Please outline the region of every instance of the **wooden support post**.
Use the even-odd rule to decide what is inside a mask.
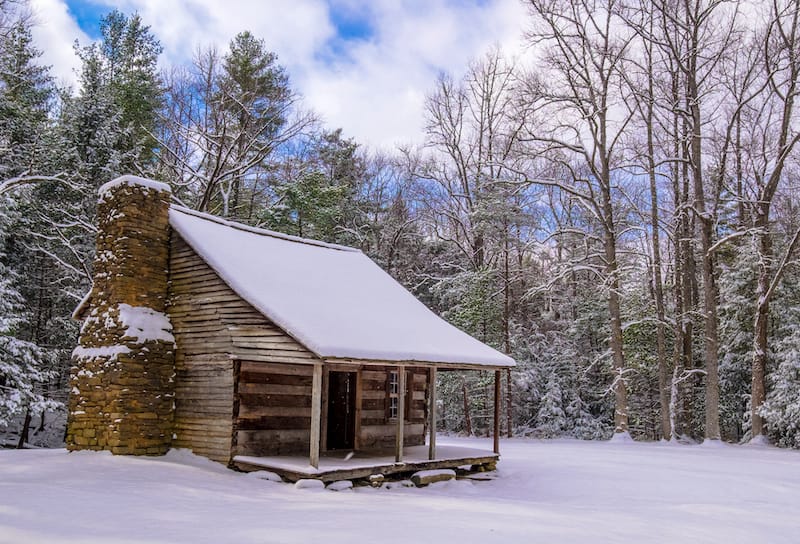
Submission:
[[[321,417],[322,383],[322,375],[323,369],[322,364],[315,364],[313,369],[312,386],[311,426],[310,429],[310,450],[309,455],[310,465],[319,469],[320,445]]]
[[[437,424],[436,403],[436,389],[437,371],[436,367],[430,368],[428,390],[429,388],[429,406],[428,410],[429,420],[429,460],[434,460],[436,456],[436,428]]]
[[[494,404],[494,453],[499,454],[500,452],[499,446],[500,430],[500,410],[501,388],[501,370],[495,371]]]
[[[406,381],[406,370],[404,366],[398,366],[398,394],[397,413],[396,436],[395,462],[402,462],[403,458],[404,427],[405,411]]]

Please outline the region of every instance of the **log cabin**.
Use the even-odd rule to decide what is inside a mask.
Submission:
[[[104,185],[99,190],[97,247],[93,286],[72,316],[83,321],[71,371],[67,442],[68,449],[109,450],[115,454],[158,455],[177,447],[242,470],[270,469],[294,480],[307,477],[329,480],[423,469],[494,464],[499,455],[499,372],[514,365],[513,360],[440,319],[358,249],[253,228],[173,204],[168,184],[125,175]],[[488,370],[495,373],[495,434],[491,451],[436,448],[436,385],[437,371]]]

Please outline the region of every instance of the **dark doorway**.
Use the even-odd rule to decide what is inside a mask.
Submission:
[[[357,373],[332,371],[329,376],[327,423],[327,449],[354,449],[355,430],[356,394]]]

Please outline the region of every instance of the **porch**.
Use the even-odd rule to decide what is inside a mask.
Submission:
[[[468,448],[451,444],[437,445],[437,372],[451,370],[474,370],[460,365],[456,368],[422,363],[405,364],[385,361],[327,361],[313,365],[269,364],[243,361],[235,365],[236,403],[234,413],[234,442],[229,464],[243,471],[270,470],[290,480],[310,478],[326,481],[363,478],[375,474],[396,475],[431,469],[494,465],[499,458],[499,419],[500,371],[494,371],[495,387],[493,437],[486,439],[486,449]]]
[[[375,474],[390,475],[409,474],[422,470],[453,468],[468,465],[472,466],[491,465],[497,462],[499,455],[490,451],[447,444],[440,444],[436,449],[434,458],[430,458],[430,450],[428,445],[405,447],[403,461],[395,461],[395,454],[379,454],[367,452],[355,452],[351,455],[347,452],[339,451],[325,452],[320,455],[317,467],[310,465],[308,456],[271,456],[267,457],[237,456],[233,457],[233,465],[245,472],[264,470],[274,472],[290,481],[308,478],[329,482],[338,480],[366,478]]]

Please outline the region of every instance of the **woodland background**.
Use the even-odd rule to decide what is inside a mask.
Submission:
[[[323,124],[293,88],[289,76],[263,38],[243,31],[222,51],[199,44],[192,65],[163,68],[161,44],[138,15],[112,11],[103,18],[99,42],[75,45],[83,64],[76,88],[59,88],[33,45],[25,1],[0,0],[0,436],[7,445],[58,445],[62,438],[70,359],[79,327],[69,316],[90,285],[95,236],[97,187],[122,173],[131,173],[168,182],[183,205],[270,229],[359,247],[431,308],[462,329],[515,358],[519,365],[504,376],[504,431],[511,435],[600,439],[628,431],[635,439],[768,441],[800,448],[800,297],[797,97],[800,80],[800,0],[727,1],[717,0],[529,0],[528,56],[514,59],[495,48],[473,61],[465,74],[443,74],[429,84],[425,145],[378,152]],[[441,379],[440,430],[472,434],[486,434],[491,424],[491,373],[442,374]]]

